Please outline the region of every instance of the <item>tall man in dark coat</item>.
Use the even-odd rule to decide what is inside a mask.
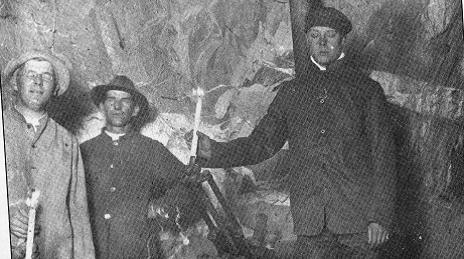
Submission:
[[[106,116],[106,126],[100,135],[83,143],[81,148],[86,174],[90,216],[97,258],[113,259],[120,258],[159,258],[156,242],[159,229],[147,219],[148,205],[151,200],[172,186],[181,176],[185,166],[160,143],[142,135],[134,126],[142,114],[147,114],[148,108],[148,100],[136,90],[132,81],[124,76],[116,76],[109,84],[98,86],[92,89],[91,95],[94,102]]]
[[[395,193],[395,159],[391,126],[386,113],[386,99],[380,86],[357,69],[349,65],[344,58],[343,48],[345,37],[353,28],[347,17],[336,9],[324,7],[307,16],[306,31],[311,57],[308,72],[283,85],[265,115],[250,136],[236,139],[226,143],[215,142],[200,132],[198,156],[207,159],[201,166],[213,168],[218,167],[224,168],[256,164],[272,156],[281,149],[285,142],[289,142],[289,169],[291,210],[297,239],[294,258],[373,258],[377,256],[374,247],[387,241],[391,225]]]

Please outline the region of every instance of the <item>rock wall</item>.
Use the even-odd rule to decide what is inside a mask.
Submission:
[[[66,55],[73,67],[71,91],[55,101],[51,109],[58,120],[73,131],[84,141],[98,134],[105,121],[88,99],[88,91],[94,86],[107,82],[116,74],[127,74],[148,98],[153,109],[153,119],[143,130],[144,134],[162,142],[185,164],[188,160],[188,149],[183,140],[183,134],[191,129],[193,124],[194,101],[189,98],[192,88],[199,86],[206,90],[201,130],[217,140],[225,141],[249,134],[263,115],[276,93],[276,86],[294,76],[294,59],[289,2],[285,0],[84,0],[71,1],[51,0],[33,0],[29,1],[3,0],[0,5],[0,68],[5,66],[8,60],[29,49],[48,49]],[[392,115],[398,126],[398,143],[403,169],[401,173],[403,189],[412,191],[403,195],[402,201],[418,201],[404,204],[409,212],[400,222],[413,222],[417,215],[436,210],[431,204],[450,186],[448,173],[449,150],[455,143],[462,131],[457,126],[462,117],[463,47],[461,2],[441,0],[386,0],[370,1],[354,0],[344,1],[326,0],[325,4],[340,9],[353,21],[354,30],[347,40],[347,54],[368,72],[373,79],[380,82],[392,104]],[[267,234],[264,243],[270,246],[285,246],[287,241],[294,239],[285,186],[278,184],[285,174],[285,148],[276,157],[255,166],[214,171],[215,177],[225,195],[236,209],[248,237],[266,228]],[[407,240],[418,243],[419,250],[427,252],[423,245],[427,232],[427,222],[437,222],[435,216],[423,217],[420,226],[414,227]],[[5,85],[2,89],[4,106],[11,105],[13,98],[12,89]],[[438,245],[436,236],[430,235],[427,242],[446,250],[448,242]],[[458,213],[454,222],[462,222],[463,216]],[[256,224],[264,218],[268,218],[266,224]],[[450,240],[460,233],[456,232],[445,240]],[[402,249],[412,251],[411,244]]]

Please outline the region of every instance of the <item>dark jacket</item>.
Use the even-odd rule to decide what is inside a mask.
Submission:
[[[382,89],[377,83],[342,61],[338,61],[326,71],[320,71],[314,66],[306,76],[284,83],[269,108],[267,114],[263,117],[250,136],[233,140],[227,143],[212,143],[213,156],[203,167],[229,167],[256,164],[272,156],[288,141],[289,145],[289,169],[291,210],[294,223],[294,232],[298,235],[311,235],[319,233],[325,224],[334,233],[357,233],[366,232],[369,222],[376,222],[388,228],[391,224],[394,206],[396,173],[395,168],[395,157],[391,125],[387,113],[386,99]]]
[[[164,193],[164,191],[174,185],[180,177],[184,169],[184,165],[159,142],[134,132],[126,134],[117,141],[113,141],[108,135],[104,133],[82,144],[81,148],[85,169],[90,213],[93,236],[96,249],[97,258],[148,258],[147,245],[151,247],[151,258],[156,258],[155,252],[158,229],[155,225],[147,220],[148,205],[150,200]]]

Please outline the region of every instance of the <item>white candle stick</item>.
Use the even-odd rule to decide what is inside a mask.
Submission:
[[[198,145],[198,139],[197,132],[198,132],[201,119],[202,101],[202,99],[205,94],[203,90],[199,86],[197,89],[193,91],[193,96],[195,96],[197,100],[195,114],[194,121],[193,136],[191,148],[190,153],[190,157],[196,157],[196,153]]]
[[[40,195],[40,191],[36,190],[32,192],[31,197],[27,199],[26,203],[29,207],[28,220],[28,228],[26,244],[26,254],[25,259],[30,259],[32,258],[33,246],[35,227],[36,209],[38,204],[38,200]]]

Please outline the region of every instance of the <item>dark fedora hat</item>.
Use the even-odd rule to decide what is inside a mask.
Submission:
[[[105,100],[107,91],[114,90],[123,91],[129,93],[132,97],[136,104],[138,104],[141,110],[146,109],[148,110],[149,106],[147,98],[137,90],[134,84],[131,79],[126,76],[122,75],[116,75],[108,84],[95,86],[91,92],[91,98],[95,105],[99,106],[98,105]]]
[[[316,9],[307,15],[306,20],[305,28],[305,32],[308,32],[312,27],[319,26],[328,27],[333,29],[339,32],[343,37],[347,35],[352,29],[352,24],[350,20],[340,11],[332,7],[322,7]]]

